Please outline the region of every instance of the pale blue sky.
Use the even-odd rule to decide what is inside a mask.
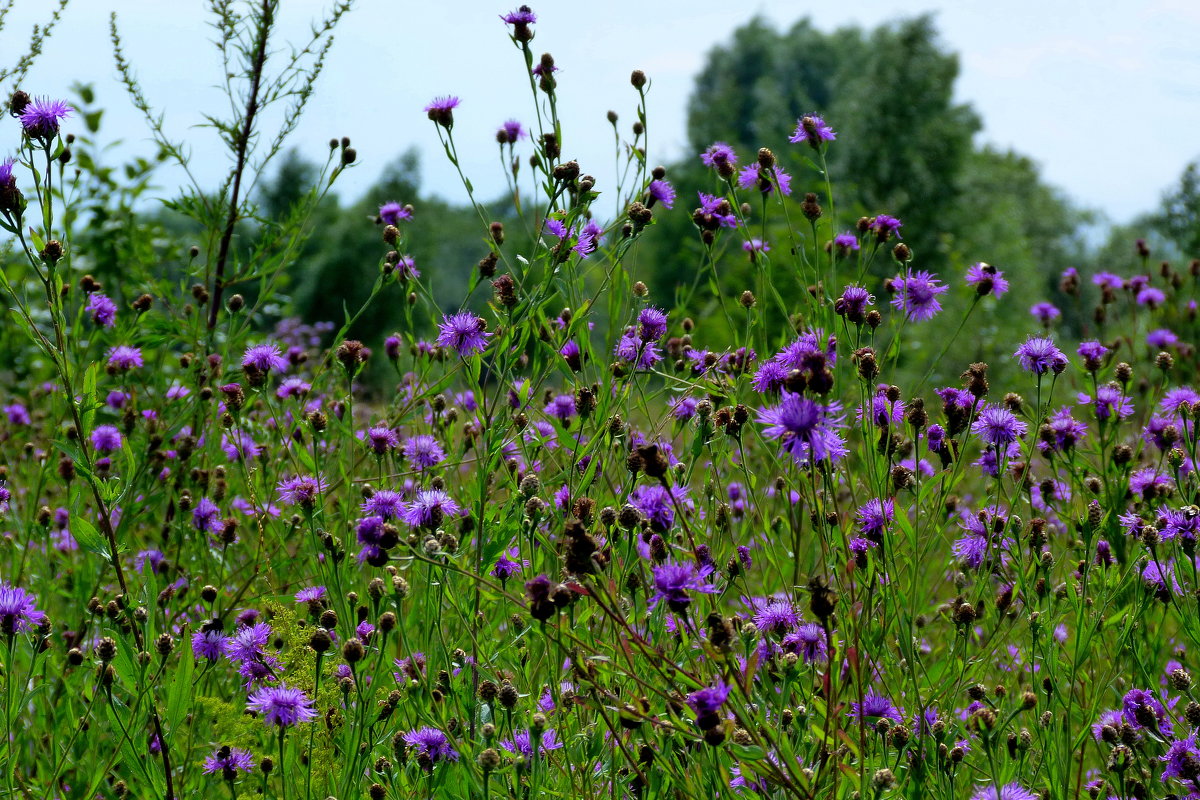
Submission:
[[[971,102],[985,122],[979,141],[1014,148],[1039,162],[1047,178],[1079,202],[1123,221],[1154,206],[1188,161],[1200,157],[1200,4],[1191,0],[1056,0],[880,2],[876,0],[818,4],[763,0],[756,5],[704,0],[611,0],[602,4],[556,0],[532,3],[540,18],[535,46],[557,58],[566,152],[599,179],[601,190],[612,183],[612,139],[603,115],[611,108],[630,124],[636,97],[627,80],[631,69],[642,68],[653,81],[650,104],[651,161],[664,162],[683,154],[686,99],[707,51],[756,12],[785,27],[807,13],[824,30],[852,22],[870,26],[924,10],[934,11],[945,46],[960,54],[959,99]],[[392,0],[361,0],[342,26],[310,111],[291,142],[316,157],[324,157],[329,137],[349,135],[362,163],[339,187],[343,195],[358,196],[386,163],[412,144],[422,151],[425,186],[455,201],[465,198],[421,109],[433,95],[452,93],[462,97],[455,130],[465,169],[484,197],[503,186],[492,137],[495,127],[509,116],[528,121],[533,113],[520,62],[497,15],[509,7],[479,0],[409,3]],[[115,80],[107,27],[108,12],[117,10],[129,58],[136,65],[148,97],[166,113],[168,130],[192,143],[198,173],[216,175],[204,163],[220,156],[211,130],[191,130],[202,110],[221,111],[220,97],[213,88],[220,77],[203,3],[198,0],[75,0],[24,88],[32,93],[62,96],[73,80],[92,81],[109,113],[104,135],[147,149],[145,129]],[[31,23],[43,14],[49,0],[20,0],[0,38],[0,52],[17,53]],[[285,32],[300,36],[324,2],[284,0]]]

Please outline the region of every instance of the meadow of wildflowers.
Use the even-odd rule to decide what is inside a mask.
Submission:
[[[0,221],[10,243],[0,276],[10,372],[3,388],[0,591],[0,796],[30,798],[961,798],[1002,800],[1200,797],[1200,711],[1190,654],[1200,643],[1195,329],[1198,264],[1157,263],[1140,242],[1125,272],[1067,270],[1060,287],[1086,314],[1081,337],[1057,329],[1062,312],[1049,302],[1003,312],[1027,320],[1027,336],[992,343],[990,364],[956,359],[980,305],[1005,306],[1010,280],[982,254],[963,276],[931,274],[889,213],[840,219],[826,155],[839,145],[838,121],[806,108],[783,122],[807,172],[789,175],[772,151],[740,152],[720,141],[695,156],[710,170],[706,187],[683,190],[647,158],[649,77],[631,73],[638,120],[619,148],[618,185],[602,186],[574,161],[558,116],[555,60],[533,45],[538,16],[525,6],[502,15],[496,30],[514,43],[513,76],[531,88],[528,114],[495,130],[513,196],[506,224],[462,182],[479,217],[479,262],[457,308],[440,307],[407,249],[414,206],[386,197],[361,234],[379,243],[374,272],[348,264],[344,280],[371,283],[370,300],[402,306],[402,328],[358,332],[359,308],[335,323],[291,318],[282,288],[312,208],[357,155],[348,140],[333,140],[321,180],[282,221],[256,220],[246,187],[283,142],[258,128],[257,111],[282,97],[302,110],[343,6],[319,24],[282,73],[267,73],[272,3],[217,28],[221,45],[244,56],[242,106],[217,128],[228,138],[231,169],[219,192],[186,192],[170,205],[196,223],[171,265],[138,261],[136,248],[117,282],[92,276],[79,188],[77,110],[63,100],[15,92],[0,136],[15,155],[0,166]],[[662,215],[689,215],[707,258],[673,303],[651,295],[630,263]],[[439,95],[423,111],[457,165],[456,96]],[[114,27],[119,71],[167,155],[184,160],[141,94]],[[730,249],[753,265],[754,286],[723,291],[714,254]],[[688,316],[716,298],[725,338],[706,339],[706,319]],[[253,221],[270,231],[252,251],[237,247],[238,230]],[[969,299],[953,317],[942,306],[953,295]],[[505,244],[514,228],[532,248]]]

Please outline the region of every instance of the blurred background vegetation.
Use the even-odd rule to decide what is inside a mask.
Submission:
[[[983,260],[1002,269],[1014,288],[1001,304],[981,307],[973,318],[976,334],[965,342],[1012,341],[1030,329],[1029,305],[1044,299],[1061,306],[1068,335],[1086,334],[1092,302],[1067,301],[1058,291],[1059,273],[1070,266],[1128,274],[1154,267],[1135,256],[1134,239],[1145,238],[1157,260],[1186,261],[1200,255],[1200,174],[1196,163],[1189,165],[1159,206],[1125,227],[1108,225],[1101,208],[1082,207],[1042,180],[1037,165],[1021,154],[975,144],[981,121],[969,103],[956,98],[958,57],[945,48],[929,15],[871,29],[849,27],[825,33],[804,19],[784,31],[758,18],[735,30],[725,44],[711,50],[689,98],[688,155],[665,168],[680,196],[673,210],[656,214],[656,227],[629,263],[633,278],[647,282],[656,303],[714,322],[705,332],[704,347],[724,345],[712,296],[679,310],[680,288],[690,286],[704,262],[704,251],[690,218],[697,191],[716,191],[715,177],[696,156],[715,140],[733,144],[746,164],[761,147],[770,147],[793,178],[794,197],[821,190],[816,172],[803,162],[808,148],[786,142],[798,115],[819,112],[839,133],[829,155],[840,227],[848,229],[859,216],[887,213],[903,219],[903,238],[915,251],[914,268],[931,270],[956,287],[969,263]],[[357,309],[366,297],[379,264],[377,209],[387,200],[414,204],[415,216],[406,226],[408,250],[439,303],[449,310],[460,306],[472,271],[487,249],[477,211],[440,200],[423,185],[418,155],[411,151],[383,169],[369,191],[355,199],[329,194],[311,220],[311,234],[291,269],[285,293],[305,321],[343,320],[345,308]],[[84,233],[97,277],[116,276],[130,260],[182,268],[187,256],[158,243],[179,241],[187,226],[167,208],[146,215],[137,202],[151,186],[155,160],[141,160],[118,169],[103,167],[94,142],[84,137],[77,160],[95,203]],[[259,216],[242,224],[237,243],[244,253],[311,188],[321,169],[293,152],[280,159],[258,189]],[[356,334],[376,347],[400,317],[405,289],[393,285],[357,324]],[[753,285],[751,262],[728,236],[718,260],[719,291],[731,300]],[[102,113],[88,90],[82,90],[82,115],[97,141]],[[511,198],[483,198],[492,220],[512,221]],[[957,320],[971,294],[960,290],[947,295],[945,319]],[[516,254],[529,247],[514,224],[505,248]],[[867,284],[878,288],[891,271],[890,259],[876,259],[880,270]],[[778,248],[787,248],[785,230],[767,227],[765,238]],[[940,327],[932,324],[913,334],[936,338]],[[799,289],[794,283],[779,288],[790,302]],[[1127,169],[1113,161],[1096,169]]]

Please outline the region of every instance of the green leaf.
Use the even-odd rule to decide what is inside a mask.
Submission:
[[[80,546],[86,551],[99,555],[107,559],[111,559],[111,555],[105,538],[100,534],[92,523],[83,517],[72,513],[70,520],[70,529],[71,533]]]
[[[187,702],[193,689],[192,682],[195,664],[195,660],[190,640],[185,627],[180,636],[185,645],[186,652],[180,652],[181,660],[171,685],[168,695],[166,717],[167,729],[172,736],[179,726],[187,709]]]

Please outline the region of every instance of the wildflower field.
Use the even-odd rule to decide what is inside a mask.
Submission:
[[[451,304],[432,294],[433,267],[411,257],[422,207],[384,196],[353,231],[372,248],[372,264],[346,263],[338,281],[365,287],[365,302],[333,320],[295,317],[288,278],[314,228],[307,223],[340,175],[360,160],[350,140],[334,139],[312,185],[271,218],[250,190],[290,132],[260,127],[272,103],[298,117],[315,85],[344,4],[313,24],[313,39],[270,63],[273,3],[220,4],[214,37],[233,68],[232,117],[212,122],[229,146],[230,166],[165,201],[181,224],[154,241],[131,235],[150,187],[134,169],[123,183],[99,169],[90,98],[68,101],[19,86],[1,126],[0,224],[6,232],[3,272],[0,578],[0,798],[481,798],[961,798],[1002,800],[1200,797],[1200,700],[1191,678],[1200,631],[1196,354],[1198,261],[1162,261],[1130,240],[1124,260],[1054,274],[1054,296],[1014,306],[1015,277],[980,251],[955,274],[929,270],[905,220],[880,207],[865,216],[839,209],[839,185],[855,180],[830,168],[842,121],[802,107],[779,123],[788,153],[713,143],[690,157],[703,183],[684,187],[652,160],[651,76],[631,72],[632,125],[611,112],[620,181],[604,186],[574,159],[558,113],[559,67],[535,37],[537,14],[521,6],[495,24],[513,43],[510,79],[529,85],[529,105],[493,132],[511,191],[503,204],[481,201],[464,173],[477,256]],[[687,225],[696,263],[672,285],[644,283],[638,254],[670,219]],[[434,127],[451,162],[481,137],[454,124],[459,98],[444,94],[406,119]],[[113,21],[117,68],[164,159],[187,161],[142,92]],[[988,336],[986,316],[1003,316],[1019,335]],[[382,304],[398,319],[387,329],[362,324]]]

